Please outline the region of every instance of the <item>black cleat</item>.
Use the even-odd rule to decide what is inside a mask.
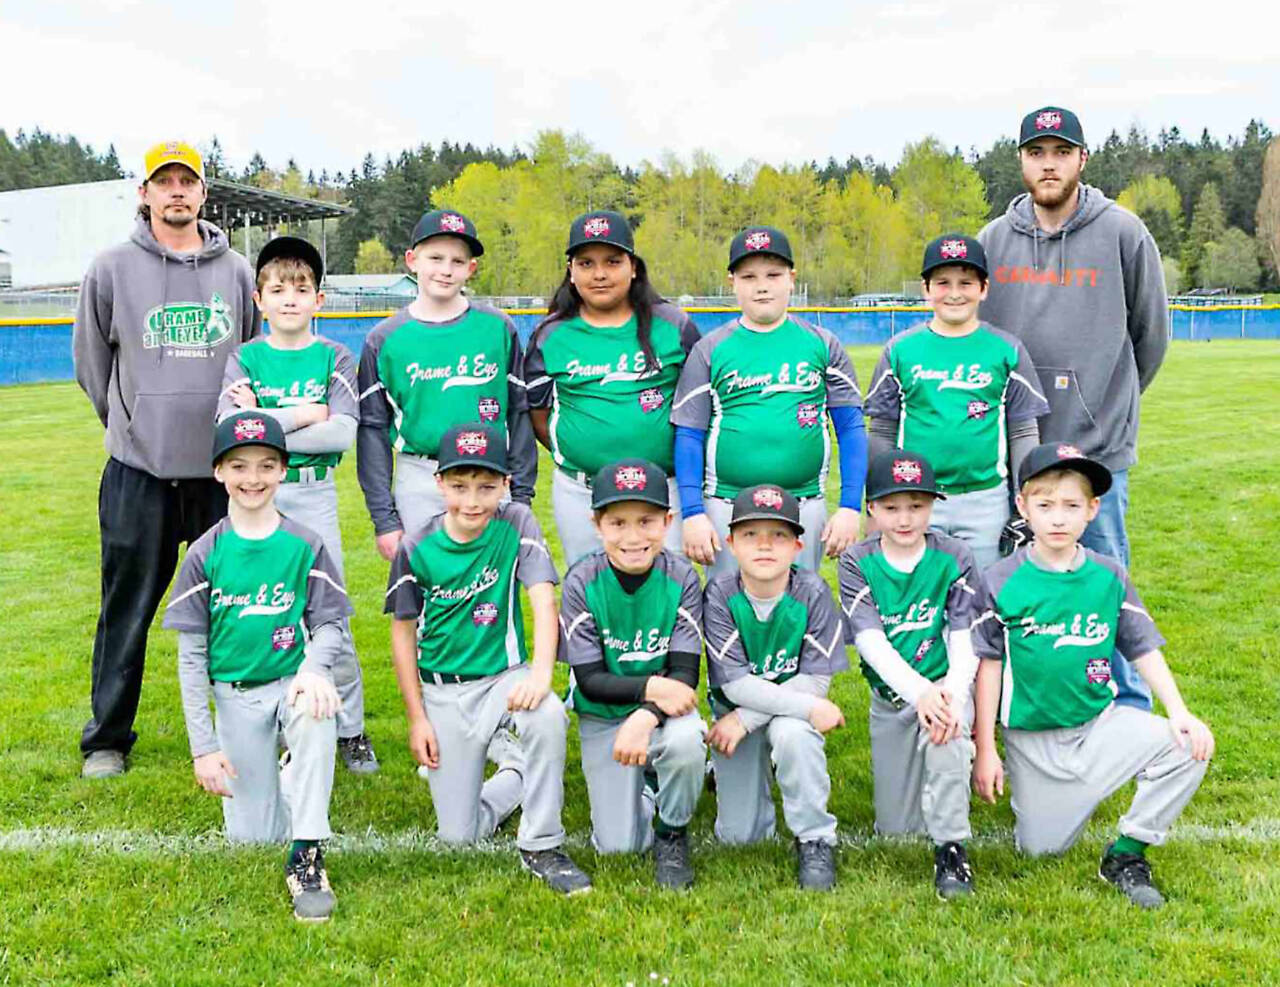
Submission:
[[[935,848],[935,888],[938,898],[945,901],[970,895],[974,892],[974,882],[964,846],[958,842],[949,842]]]
[[[379,763],[367,735],[362,733],[354,737],[338,739],[338,752],[347,769],[354,773],[361,774],[369,774],[376,773],[379,769]]]
[[[663,887],[674,890],[683,890],[689,888],[694,880],[694,872],[691,866],[687,834],[683,832],[677,833],[655,833],[653,848],[656,882]]]
[[[1166,903],[1163,894],[1153,885],[1150,865],[1144,856],[1124,853],[1114,855],[1111,851],[1113,844],[1108,846],[1101,861],[1098,873],[1099,877],[1114,886],[1135,905],[1144,909],[1158,909]]]
[[[286,885],[293,901],[294,915],[299,921],[314,922],[323,922],[328,920],[336,905],[336,898],[331,889],[325,868],[322,848],[317,844],[305,848],[291,856],[285,866]]]
[[[828,891],[834,888],[836,881],[836,868],[834,846],[820,840],[802,841],[797,840],[796,845],[798,864],[798,883],[803,890]]]
[[[539,851],[520,851],[520,859],[523,867],[541,880],[550,888],[568,896],[588,892],[593,888],[590,879],[567,855],[557,848]]]

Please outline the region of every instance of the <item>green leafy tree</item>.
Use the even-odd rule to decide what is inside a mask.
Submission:
[[[370,239],[361,243],[358,248],[355,260],[355,274],[386,274],[395,272],[395,261],[390,251],[379,241],[375,239]]]
[[[989,207],[988,218],[993,219],[1004,213],[1012,199],[1025,191],[1016,141],[1012,138],[1002,137],[986,152],[980,155],[974,154],[973,166],[983,182]]]
[[[1208,243],[1220,241],[1227,228],[1227,223],[1216,183],[1208,182],[1202,188],[1182,250],[1182,272],[1188,284],[1196,284],[1199,272]]]
[[[1257,286],[1261,272],[1254,239],[1240,229],[1233,227],[1226,230],[1219,242],[1208,244],[1201,266],[1201,281],[1206,287],[1225,288],[1241,291],[1254,290]]]
[[[1265,156],[1261,191],[1256,211],[1257,235],[1273,277],[1280,278],[1280,137],[1271,141]]]
[[[1182,214],[1180,197],[1172,182],[1166,177],[1148,174],[1141,176],[1124,189],[1116,199],[1117,203],[1140,217],[1155,240],[1162,255],[1177,256],[1181,243]]]
[[[946,231],[976,233],[985,222],[990,209],[981,177],[957,152],[947,152],[936,138],[929,137],[917,143],[907,145],[901,161],[893,174],[893,185],[904,212],[910,237],[911,252],[918,256],[927,241]]]

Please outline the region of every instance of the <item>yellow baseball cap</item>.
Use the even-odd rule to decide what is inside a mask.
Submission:
[[[146,152],[144,158],[144,181],[149,179],[160,169],[172,163],[179,163],[193,171],[201,181],[205,180],[203,161],[198,151],[188,144],[180,141],[166,141],[155,145]]]

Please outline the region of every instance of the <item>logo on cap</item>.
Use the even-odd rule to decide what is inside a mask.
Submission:
[[[498,609],[495,603],[487,601],[483,601],[476,604],[473,610],[472,617],[473,625],[478,626],[488,626],[494,624],[498,617]]]
[[[923,475],[922,467],[919,461],[906,459],[901,460],[895,459],[892,468],[892,476],[895,483],[919,483]]]
[[[967,244],[962,240],[957,240],[953,239],[943,241],[940,247],[940,253],[943,258],[963,258],[967,257]]]
[[[661,408],[665,402],[665,397],[661,391],[655,388],[651,388],[641,392],[638,397],[639,404],[643,412],[650,412]]]
[[[766,231],[761,230],[750,233],[745,239],[744,244],[747,249],[755,251],[767,249],[771,244],[771,235]]]
[[[455,444],[457,452],[462,455],[484,455],[487,451],[488,437],[484,432],[474,431],[458,433]]]
[[[584,235],[591,237],[595,237],[608,235],[610,231],[610,225],[608,219],[602,216],[597,216],[590,219],[585,222],[583,228]]]
[[[249,441],[265,438],[266,429],[264,420],[259,418],[247,418],[238,420],[234,424],[233,432],[236,441]]]
[[[1043,111],[1038,114],[1035,120],[1035,128],[1038,130],[1044,130],[1048,129],[1057,130],[1061,129],[1063,122],[1061,113],[1057,111]]]
[[[478,404],[478,412],[480,421],[485,422],[495,421],[498,417],[500,412],[500,403],[496,398],[490,397],[480,397]]]
[[[440,217],[439,226],[441,230],[456,233],[466,233],[466,223],[464,219],[456,214],[446,213]]]
[[[272,650],[277,651],[285,651],[291,649],[294,645],[296,641],[296,627],[292,625],[276,628],[272,633]]]
[[[1057,448],[1056,453],[1059,459],[1076,458],[1083,458],[1083,454],[1078,448],[1073,445],[1065,444],[1060,444]]]
[[[775,487],[764,487],[755,491],[752,498],[755,506],[764,508],[781,509],[783,505],[782,491]]]
[[[644,468],[637,466],[622,466],[615,471],[614,480],[617,490],[634,490],[643,489],[646,485],[646,474]]]
[[[805,428],[812,427],[816,425],[819,419],[819,407],[815,404],[800,404],[797,409],[797,421],[800,427]]]

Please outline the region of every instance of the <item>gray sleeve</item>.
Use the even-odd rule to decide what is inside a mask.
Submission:
[[[970,626],[970,638],[975,653],[982,659],[1000,660],[1006,657],[1005,638],[1005,626],[997,610],[997,596],[1012,573],[1025,561],[1027,549],[1023,547],[989,567],[984,574],[979,591],[981,598],[977,607],[977,614]]]
[[[210,689],[207,634],[183,630],[178,636],[178,676],[184,716],[191,755],[195,758],[220,750],[210,709]]]
[[[538,460],[537,445],[528,411],[529,407],[526,382],[525,357],[513,321],[503,313],[509,333],[508,388],[507,422],[509,463],[511,468],[511,495],[514,500],[528,504],[532,502],[535,492]]]
[[[596,569],[589,559],[581,562],[569,570],[563,583],[560,616],[559,659],[572,665],[585,665],[605,661],[597,625],[594,616],[587,605],[585,593],[586,583]]]
[[[425,600],[424,595],[410,564],[410,554],[415,544],[411,536],[402,539],[391,561],[388,585],[384,600],[384,613],[390,614],[399,620],[416,620],[422,615]]]
[[[797,674],[779,685],[778,688],[820,698],[827,698],[831,677],[823,675]],[[737,710],[740,719],[747,732],[754,732],[767,724],[774,716],[754,709],[740,706]]]
[[[526,588],[543,583],[559,584],[559,578],[539,524],[531,509],[526,505],[513,502],[507,506],[507,517],[517,528],[520,540],[516,571],[516,577]]]
[[[1009,476],[1015,478],[1020,474],[1020,467],[1027,454],[1040,444],[1038,422],[1032,419],[1010,427],[1008,436],[1009,456]]]
[[[358,394],[358,369],[353,355],[346,346],[325,339],[323,343],[332,347],[335,352],[335,366],[328,383],[327,398],[330,417],[347,416],[358,422],[360,418],[360,404]]]
[[[374,528],[377,535],[403,529],[403,524],[395,509],[392,491],[393,461],[389,432],[391,413],[383,384],[378,376],[377,363],[383,335],[376,326],[363,347],[358,370],[358,382],[360,421],[357,433],[357,475]]]
[[[340,573],[318,535],[311,534],[311,543],[315,554],[308,577],[306,606],[304,610],[304,620],[308,629],[313,636],[325,625],[338,622],[351,615],[353,611]]]
[[[703,632],[707,649],[708,684],[712,687],[722,687],[727,683],[751,674],[751,666],[742,644],[740,635],[730,612],[723,583],[719,578],[709,582],[703,596]]]
[[[524,373],[526,400],[529,408],[547,408],[552,404],[553,383],[552,378],[547,374],[542,348],[551,324],[543,323],[534,330],[524,355]]]
[[[843,628],[830,589],[825,580],[813,573],[804,573],[803,601],[808,612],[808,622],[801,649],[799,669],[808,674],[830,675],[848,668],[849,663],[844,642]]]
[[[331,409],[330,416],[326,421],[309,425],[290,431],[286,430],[286,446],[290,452],[319,454],[326,453],[342,453],[350,449],[355,441],[357,433],[357,421],[348,414],[334,414]]]
[[[815,696],[809,693],[787,689],[783,686],[754,675],[745,675],[721,686],[724,696],[737,706],[772,716],[787,716],[806,720],[815,705]]]
[[[271,417],[279,423],[286,436],[298,429],[297,417],[295,407],[268,408],[258,408],[254,410]]]
[[[710,354],[713,343],[710,337],[703,337],[686,359],[678,379],[670,419],[672,425],[695,428],[705,430],[709,428],[713,408],[711,396],[710,365]]]
[[[1022,340],[1011,338],[1017,353],[1017,364],[1010,370],[1005,401],[1005,416],[1011,427],[1016,423],[1035,420],[1049,413],[1049,405],[1041,390],[1042,386],[1037,370]]]
[[[110,337],[112,316],[111,293],[99,280],[99,265],[96,261],[87,272],[80,289],[73,330],[72,352],[76,381],[89,399],[101,423],[107,425],[109,407],[108,389],[117,353]]]
[[[896,441],[897,423],[901,414],[901,386],[892,366],[891,353],[893,342],[892,339],[883,349],[876,367],[872,373],[871,384],[866,396],[864,407],[865,412],[870,418],[874,429],[876,420],[885,420],[893,423],[894,435]]]
[[[240,346],[237,346],[229,355],[224,366],[224,371],[216,411],[216,421],[220,422],[239,409],[230,396],[230,391],[236,387],[250,384],[250,378],[243,368],[240,358]]]
[[[673,306],[673,314],[679,330],[680,345],[687,357],[693,350],[701,338],[701,334],[691,316],[682,309]]]
[[[838,584],[845,638],[851,642],[861,631],[869,630],[883,631],[883,624],[870,587],[859,564],[860,555],[855,550],[843,553],[838,562]]]
[[[875,424],[884,420],[878,419],[872,419],[872,427],[868,431],[868,453],[869,461],[885,453],[891,452],[896,448],[897,432],[896,425],[892,430],[892,436],[887,435],[884,428],[876,429]]]
[[[677,563],[674,567],[673,576],[681,580],[681,594],[669,648],[670,652],[683,652],[699,655],[703,652],[702,628],[703,616],[702,589],[693,566],[674,556]]]
[[[1132,343],[1141,391],[1145,391],[1154,379],[1165,357],[1169,342],[1168,299],[1162,264],[1158,248],[1149,232],[1143,227],[1142,236],[1129,256],[1125,256],[1125,244],[1122,240],[1122,266],[1128,315],[1128,331]]]
[[[958,539],[949,539],[946,549],[956,561],[960,571],[958,575],[948,588],[946,604],[946,618],[949,629],[953,631],[968,629],[983,612],[986,594],[981,575],[977,568],[973,555],[967,544]]]
[[[1127,660],[1132,661],[1163,647],[1165,641],[1139,596],[1127,572],[1121,564],[1112,559],[1092,554],[1093,558],[1107,566],[1123,584],[1124,596],[1118,615],[1116,634],[1116,647]]]
[[[339,624],[329,623],[318,628],[311,636],[305,647],[305,657],[298,670],[321,675],[332,680],[333,667],[340,654],[343,644],[343,636]]]
[[[825,373],[825,379],[828,407],[862,407],[862,393],[856,377],[856,371],[848,353],[835,335],[827,330],[818,330],[826,340],[828,352],[828,361]]]
[[[209,532],[196,541],[187,551],[173,586],[163,620],[163,628],[207,635],[209,626],[210,584],[205,568],[206,560],[214,542],[214,532]]]

